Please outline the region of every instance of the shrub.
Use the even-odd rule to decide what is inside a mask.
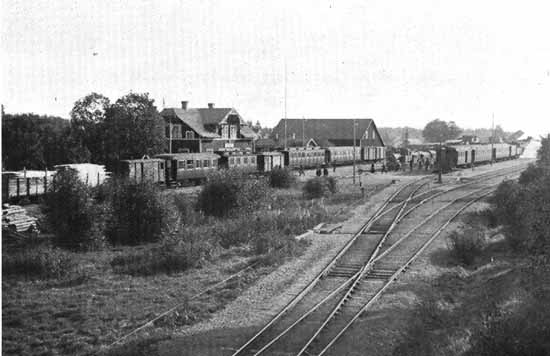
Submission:
[[[485,237],[482,231],[478,228],[472,227],[468,227],[462,232],[452,231],[448,239],[448,244],[451,255],[459,262],[464,265],[471,265],[482,252],[485,245]]]
[[[297,241],[293,236],[276,233],[266,233],[257,235],[256,236],[253,241],[253,246],[255,254],[262,255],[261,263],[264,265],[280,264],[286,257],[296,256],[303,252],[304,248],[308,244],[304,241]]]
[[[329,193],[334,193],[336,190],[336,180],[332,177],[317,177],[310,179],[304,184],[303,191],[304,195],[307,199],[311,199],[318,198],[329,195]]]
[[[105,223],[105,210],[103,205],[95,205],[90,188],[80,180],[76,172],[72,170],[68,170],[57,173],[55,178],[43,200],[43,209],[48,227],[55,235],[55,244],[59,246],[74,249],[91,249],[101,247],[104,241],[103,234]]]
[[[74,268],[75,264],[71,254],[59,249],[44,247],[24,249],[18,251],[3,255],[2,267],[4,276],[18,276],[29,279],[37,279],[60,278],[67,274]]]
[[[107,235],[110,241],[114,244],[137,244],[147,242],[157,241],[162,235],[165,219],[166,212],[161,197],[159,188],[155,185],[148,182],[138,183],[125,179],[113,179],[109,184],[109,203],[111,211],[111,217],[108,222]]]
[[[294,183],[295,179],[294,175],[290,169],[285,168],[283,169],[274,169],[269,172],[268,176],[269,186],[276,188],[288,188]]]
[[[243,172],[239,170],[221,170],[223,171],[214,172],[209,176],[206,183],[199,194],[197,201],[197,207],[207,215],[221,217],[230,215],[237,209],[242,209],[251,211],[258,209],[261,205],[266,203],[267,193],[267,185],[265,180],[257,179],[251,179]]]

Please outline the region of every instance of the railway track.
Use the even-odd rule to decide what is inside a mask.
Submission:
[[[440,186],[434,189],[428,186],[429,180],[424,178],[405,185],[392,195],[362,227],[318,276],[263,328],[231,355],[232,356],[269,354],[310,355],[324,354],[343,334],[361,313],[368,308],[389,285],[440,233],[461,212],[479,197],[470,199],[466,198],[487,188],[476,188],[476,184],[506,175],[514,174],[525,168],[507,168],[477,176],[467,183],[452,187]],[[428,201],[463,188],[473,190],[467,194],[448,202],[429,214],[420,223],[406,233],[392,234],[398,224]],[[422,233],[423,238],[406,239],[414,232],[433,219],[445,219],[447,212],[454,212],[434,234]],[[428,212],[434,207],[427,207]],[[373,240],[377,241],[373,247]],[[454,205],[459,207],[453,210]]]

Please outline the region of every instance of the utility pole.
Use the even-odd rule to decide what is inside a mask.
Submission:
[[[495,140],[495,113],[493,113],[493,121],[491,129],[491,167],[493,164],[493,147]]]
[[[287,64],[286,59],[285,57],[284,68],[284,148],[286,151],[287,147]]]
[[[355,186],[356,182],[356,121],[354,118],[353,123],[353,183]]]
[[[442,183],[442,154],[441,139],[439,142],[438,149],[439,153],[438,168],[438,183]]]

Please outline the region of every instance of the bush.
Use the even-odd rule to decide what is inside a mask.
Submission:
[[[103,246],[104,240],[103,234],[105,223],[105,210],[103,205],[94,204],[92,194],[90,189],[87,185],[80,181],[76,172],[72,170],[58,172],[48,192],[44,197],[43,204],[43,209],[48,227],[55,235],[55,244],[59,246],[74,249],[93,249]]]
[[[108,222],[107,235],[112,244],[128,244],[133,245],[148,242],[158,241],[162,235],[165,219],[166,212],[161,197],[159,188],[155,185],[148,182],[138,183],[125,179],[113,179],[109,184],[109,203],[111,211],[111,217]]]
[[[262,205],[266,203],[268,188],[265,180],[259,179],[251,179],[243,172],[239,170],[221,170],[223,171],[214,172],[208,177],[206,183],[199,194],[197,201],[197,207],[207,215],[221,217],[228,216],[238,209],[252,211],[257,209]]]
[[[75,264],[71,254],[62,250],[45,247],[40,247],[22,250],[4,255],[2,263],[3,276],[17,276],[29,279],[39,279],[60,278],[67,274],[74,268]]]
[[[294,183],[295,179],[294,175],[290,169],[285,168],[283,169],[274,169],[269,172],[268,176],[269,186],[276,188],[288,188]]]
[[[452,231],[448,239],[448,245],[451,255],[459,262],[464,265],[471,265],[482,252],[485,246],[485,237],[482,231],[480,231],[480,227],[477,228],[473,227],[468,227],[462,232]]]
[[[308,180],[304,185],[303,190],[304,196],[308,199],[321,198],[319,197],[327,196],[331,193],[336,193],[336,182],[335,178],[331,177],[316,177]]]

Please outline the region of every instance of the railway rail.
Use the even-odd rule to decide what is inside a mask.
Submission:
[[[324,354],[343,334],[365,309],[366,310],[397,277],[443,230],[461,212],[480,197],[466,198],[487,188],[478,188],[447,203],[432,212],[411,230],[397,239],[389,237],[397,225],[404,219],[428,201],[460,189],[475,187],[480,182],[486,182],[494,178],[514,174],[526,167],[502,169],[473,177],[470,182],[445,189],[440,185],[436,188],[418,192],[427,187],[428,181],[422,178],[404,186],[394,193],[358,231],[330,263],[284,308],[267,324],[249,340],[232,354],[233,356],[277,353],[301,355]],[[433,235],[423,234],[427,239],[406,239],[416,230],[434,218],[441,219],[449,210],[453,213]],[[374,238],[379,238],[374,248],[366,242]],[[406,246],[416,240],[416,248]],[[458,204],[458,211],[449,208]],[[398,261],[398,264],[384,263],[388,261]]]

